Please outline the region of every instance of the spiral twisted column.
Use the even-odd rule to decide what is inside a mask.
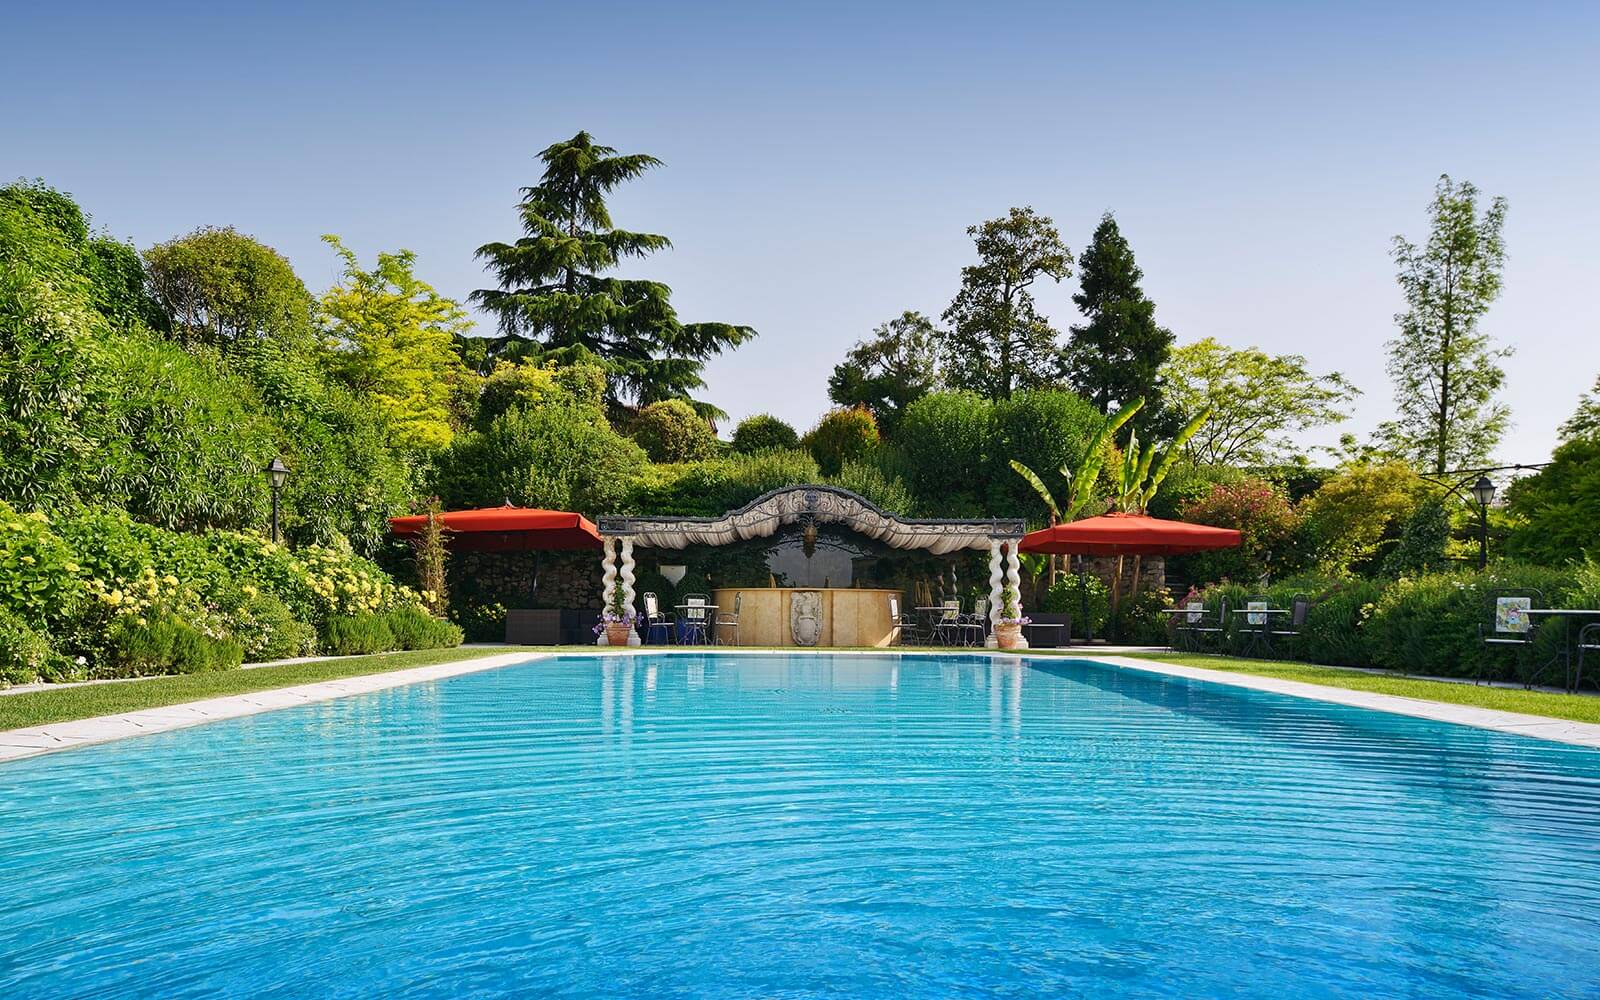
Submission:
[[[1021,600],[1020,577],[1020,563],[1016,541],[1007,542],[1005,559],[1006,565],[1006,580],[1008,584],[1016,594],[1016,613],[1020,618],[1023,614],[1023,608]],[[1025,634],[1021,638],[1019,648],[1029,648]]]
[[[990,603],[989,611],[990,629],[984,645],[988,648],[997,648],[998,640],[994,630],[994,625],[1000,614],[1003,582],[1002,563],[1003,544],[997,539],[990,539],[989,565]]]
[[[620,575],[624,601],[627,608],[633,609],[635,600],[635,561],[633,553],[634,540],[631,536],[620,539],[621,570]],[[642,644],[635,626],[630,631],[628,646],[636,646]]]
[[[616,584],[617,571],[615,566],[616,538],[602,538],[602,613],[610,609]],[[603,629],[597,638],[597,645],[608,645],[608,639]]]

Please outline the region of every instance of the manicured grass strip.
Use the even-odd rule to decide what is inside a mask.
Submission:
[[[532,647],[506,647],[413,651],[249,669],[142,679],[115,683],[92,684],[0,696],[0,731],[166,706],[186,702],[356,676],[511,653],[535,651]],[[552,647],[542,647],[537,651],[548,652]]]
[[[1426,680],[1290,661],[1257,660],[1223,656],[1170,653],[1150,654],[1142,653],[1132,657],[1202,668],[1290,680],[1341,688],[1590,723],[1600,723],[1600,697],[1543,692]]]

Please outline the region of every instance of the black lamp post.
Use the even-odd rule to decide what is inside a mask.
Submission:
[[[1479,571],[1486,569],[1487,563],[1488,529],[1488,509],[1494,498],[1496,490],[1494,484],[1484,475],[1480,475],[1471,488],[1472,495],[1479,506],[1480,523],[1479,540]]]
[[[290,469],[280,457],[275,457],[265,471],[268,477],[272,497],[271,538],[274,543],[278,543],[280,536],[279,524],[280,510],[280,495],[283,487],[290,473]]]

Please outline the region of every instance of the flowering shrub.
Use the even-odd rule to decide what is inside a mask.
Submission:
[[[1187,557],[1188,575],[1194,579],[1211,581],[1223,579],[1250,580],[1258,578],[1284,560],[1300,521],[1283,491],[1264,480],[1249,478],[1238,482],[1214,484],[1203,498],[1184,505],[1179,512],[1182,520],[1241,531],[1241,547]]]
[[[341,548],[310,546],[294,550],[248,534],[224,531],[184,534],[132,521],[125,512],[108,508],[73,508],[51,516],[38,512],[21,513],[0,502],[0,613],[9,616],[0,628],[0,680],[7,682],[78,675],[123,676],[220,668],[237,661],[232,648],[254,661],[303,655],[317,650],[317,627],[331,618],[384,615],[404,608],[422,612],[424,595],[397,584],[373,563]],[[437,627],[413,627],[407,641],[457,645],[456,628],[429,618]]]

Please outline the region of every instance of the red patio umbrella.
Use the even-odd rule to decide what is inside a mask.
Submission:
[[[1114,512],[1030,532],[1024,536],[1019,546],[1021,552],[1101,556],[1146,555],[1178,555],[1240,546],[1242,540],[1240,532],[1236,530],[1156,518],[1140,514]]]
[[[448,532],[448,543],[452,549],[467,551],[529,551],[575,549],[600,549],[603,545],[595,525],[581,515],[571,512],[524,508],[508,506],[445,512],[435,516]],[[390,518],[391,532],[399,538],[417,535],[427,523],[427,514]]]

